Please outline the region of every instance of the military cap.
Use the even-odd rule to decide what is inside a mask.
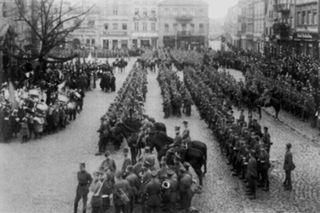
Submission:
[[[128,165],[126,168],[126,171],[131,172],[133,171],[133,166],[132,165]]]
[[[175,126],[175,131],[179,131],[180,129],[180,127],[179,126]]]
[[[107,150],[104,155],[106,157],[110,156],[110,152],[111,151]]]
[[[188,121],[184,120],[183,123],[184,124],[188,124]]]
[[[291,147],[292,149],[292,144],[291,143],[287,143],[286,146],[286,148],[290,149]]]
[[[167,170],[167,174],[168,176],[172,176],[176,173],[171,169],[168,169],[170,170]]]
[[[264,126],[264,129],[267,130],[268,130],[268,127]]]
[[[186,169],[190,167],[190,164],[188,162],[184,162],[183,165]]]
[[[186,171],[187,170],[183,167],[180,167],[179,170],[180,173],[185,173]]]
[[[147,145],[144,149],[146,150],[144,151],[150,151],[150,147],[148,146]]]
[[[152,116],[151,118],[150,116],[149,121],[154,123],[155,121],[155,120]]]
[[[85,167],[86,166],[85,163],[80,163],[80,166]]]
[[[123,152],[126,153],[130,152],[129,151],[129,149],[127,148],[123,148]]]

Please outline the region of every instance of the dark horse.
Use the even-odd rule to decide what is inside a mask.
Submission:
[[[260,94],[247,90],[245,94],[246,94],[246,101],[248,105],[249,112],[255,109],[259,110],[258,111],[259,116],[260,120],[262,117],[261,108],[264,107],[273,107],[275,111],[275,118],[278,119],[278,115],[280,111],[281,107],[281,103],[280,103],[279,99],[272,94],[268,101],[265,100],[267,99],[263,97],[262,98]]]
[[[207,157],[207,152],[206,145],[199,141],[193,141],[195,142],[191,142],[191,144],[189,148],[181,155],[181,159],[182,163],[185,162],[189,162],[192,167],[197,175],[198,176],[200,185],[202,186],[203,182],[202,180],[204,175],[207,171],[206,162]],[[158,154],[158,161],[160,162],[161,158],[166,155],[166,153],[168,150],[168,146],[173,143],[173,139],[162,132],[158,132],[158,133],[149,136],[147,140],[147,143],[150,147],[151,152],[155,146],[156,149]],[[170,158],[166,160],[168,165],[173,165],[173,160],[174,159]],[[204,166],[204,172],[202,172],[202,166]]]

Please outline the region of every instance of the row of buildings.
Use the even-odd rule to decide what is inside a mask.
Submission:
[[[209,24],[208,9],[209,5],[204,0],[110,0],[98,1],[80,0],[75,3],[64,2],[63,7],[67,10],[74,8],[68,14],[69,17],[76,16],[90,9],[88,13],[78,29],[74,30],[66,39],[72,43],[74,47],[85,47],[101,49],[137,48],[149,46],[154,47],[164,47],[169,46],[175,48],[186,47],[184,48],[203,47],[208,46]],[[8,26],[15,31],[16,36],[22,35],[26,35],[23,22],[17,15],[12,15],[11,11],[16,7],[16,3],[26,6],[28,10],[33,11],[32,6],[43,0],[0,0],[0,33],[5,34]],[[64,23],[63,28],[67,29],[76,23],[70,22]],[[5,36],[0,34],[0,40]],[[24,39],[30,43],[32,40]],[[74,22],[80,21],[75,19]],[[59,3],[61,1],[55,0]]]
[[[266,54],[273,53],[292,54],[302,54],[314,57],[319,58],[319,49],[320,45],[319,34],[320,30],[319,17],[319,0],[239,0],[237,4],[229,9],[224,24],[224,28],[228,42],[239,48],[246,49]]]
[[[81,1],[85,8],[93,7],[88,16],[79,29],[72,33],[72,38],[76,43],[88,46],[93,46],[102,49],[133,48],[137,48],[146,46],[159,47],[169,46],[172,47],[182,47],[191,48],[194,46],[207,46],[209,29],[208,4],[201,0],[165,0],[161,1],[155,0],[107,0],[105,1],[99,1],[94,4],[85,1]]]

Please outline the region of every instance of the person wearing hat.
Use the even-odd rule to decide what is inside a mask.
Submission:
[[[117,178],[116,179],[113,190],[113,199],[115,210],[116,213],[121,213],[119,212],[128,213],[130,212],[129,206],[130,202],[129,198],[130,196],[130,186],[127,180],[123,179],[122,177],[122,173],[121,171],[117,171],[115,177]]]
[[[271,137],[268,131],[268,127],[265,126],[264,129],[264,133],[262,137],[262,141],[264,142],[265,146],[267,152],[270,153],[271,141]]]
[[[191,202],[193,194],[191,189],[192,181],[192,177],[189,175],[184,167],[181,167],[179,170],[179,175],[180,179],[179,184],[179,190],[181,206],[185,211],[187,213],[191,205]]]
[[[265,188],[262,189],[265,191],[269,191],[269,182],[268,171],[270,167],[270,162],[269,155],[266,150],[264,145],[263,143],[260,147],[260,153],[258,158],[259,160],[259,164],[257,165],[261,168],[258,168],[261,174],[261,183],[260,185]]]
[[[101,178],[102,185],[101,190],[102,204],[101,211],[104,212],[108,209],[110,208],[110,195],[112,194],[114,185],[115,183],[115,175],[114,173],[110,171],[110,168],[106,168],[108,169],[103,172],[102,173],[102,180]]]
[[[125,173],[127,166],[132,165],[132,161],[130,157],[129,159],[129,150],[128,148],[124,148],[123,151],[124,156],[124,160],[122,166],[122,170],[121,170],[123,174]]]
[[[261,126],[258,122],[257,119],[254,119],[253,122],[253,129],[256,133],[258,136],[262,137],[262,135],[263,135],[261,130]]]
[[[145,161],[146,165],[147,167],[148,165],[148,169],[149,167],[151,171],[155,171],[156,170],[155,165],[156,167],[156,157],[150,153],[150,147],[149,146],[145,147],[144,163]]]
[[[81,198],[82,198],[83,204],[83,213],[86,213],[88,196],[89,191],[89,187],[91,184],[92,180],[93,180],[91,176],[85,169],[85,163],[80,163],[80,170],[77,174],[78,184],[76,192],[76,196],[74,204],[74,213],[77,213],[78,208],[78,204]]]
[[[188,127],[188,121],[183,121],[184,126],[185,130],[184,128],[182,135],[182,139],[183,145],[184,143],[187,148],[190,146],[191,139],[190,136],[190,131]]]
[[[283,184],[286,190],[291,190],[292,188],[291,173],[295,168],[295,164],[293,162],[293,156],[291,150],[292,146],[291,143],[287,143],[286,146],[286,151],[284,160],[284,164],[283,168],[285,171],[285,180]]]
[[[178,195],[179,185],[176,173],[171,169],[170,168],[167,172],[167,180],[170,186],[169,189],[169,198],[165,204],[168,211],[168,212],[173,213],[177,212],[176,208],[176,204],[178,200]]]
[[[112,173],[115,173],[116,169],[116,164],[114,160],[115,159],[110,158],[110,152],[108,149],[105,153],[105,155],[106,159],[101,163],[100,169],[101,171],[105,171],[109,169]]]
[[[100,122],[101,122],[99,130],[96,131],[99,133],[99,140],[98,144],[99,150],[96,154],[96,155],[100,155],[104,152],[105,152],[106,147],[108,140],[109,135],[110,135],[109,131],[110,127],[108,123],[108,121],[104,116],[100,118]]]
[[[100,213],[100,211],[102,204],[102,198],[100,193],[102,185],[102,184],[100,181],[100,177],[101,173],[99,171],[95,171],[93,174],[93,181],[92,181],[90,186],[90,190],[92,193],[91,201],[92,213]]]
[[[191,165],[189,164],[191,163],[185,162],[184,161],[183,166],[186,170],[186,173],[190,175],[191,178],[193,178],[193,176],[190,170],[189,169]]]
[[[169,145],[169,149],[166,154],[166,158],[168,159],[169,158],[171,153],[174,153],[179,151],[182,147],[182,138],[180,134],[180,128],[181,127],[177,126],[175,128],[176,137],[175,135],[174,141],[173,143]]]
[[[133,167],[132,165],[128,165],[126,169],[126,176],[125,178],[128,182],[130,186],[129,198],[130,200],[129,208],[131,213],[132,213],[134,209],[134,205],[137,197],[139,193],[139,180],[138,176],[134,173],[133,172]]]
[[[157,177],[157,171],[156,173],[155,171],[151,173],[151,180],[146,184],[144,189],[143,192],[143,196],[146,197],[145,205],[145,209],[147,213],[155,213],[160,212],[161,200],[160,196],[161,184]]]
[[[247,195],[249,195],[249,199],[255,199],[256,197],[256,185],[255,180],[257,177],[257,162],[255,156],[254,150],[250,150],[252,151],[249,151],[249,156],[250,158],[248,162],[247,169],[247,178],[249,186],[249,190],[247,191]]]

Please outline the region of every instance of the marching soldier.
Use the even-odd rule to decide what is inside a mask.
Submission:
[[[264,129],[264,133],[262,137],[262,141],[264,142],[265,146],[266,149],[269,154],[270,152],[271,142],[270,135],[268,131],[268,127],[265,126]]]
[[[259,155],[260,167],[262,168],[260,168],[262,179],[262,186],[264,187],[263,190],[265,191],[269,191],[269,182],[268,171],[270,167],[270,162],[269,155],[265,148],[265,145],[261,145],[260,150],[260,157]]]
[[[76,196],[74,204],[74,213],[77,213],[78,205],[78,203],[82,197],[83,205],[83,213],[86,213],[88,196],[89,191],[89,187],[91,184],[92,180],[93,180],[91,176],[85,169],[85,163],[80,163],[80,170],[77,174],[78,184],[76,192]]]
[[[256,185],[255,180],[257,177],[257,163],[256,159],[254,155],[254,151],[250,151],[249,154],[250,159],[249,160],[247,167],[247,178],[249,186],[249,190],[247,191],[247,195],[249,195],[249,199],[255,199],[256,197]]]
[[[128,182],[130,186],[130,191],[129,195],[130,203],[129,205],[130,213],[133,213],[135,202],[138,195],[139,184],[139,180],[138,176],[134,173],[133,174],[133,169],[132,165],[128,165],[126,171],[126,178],[125,178]]]

